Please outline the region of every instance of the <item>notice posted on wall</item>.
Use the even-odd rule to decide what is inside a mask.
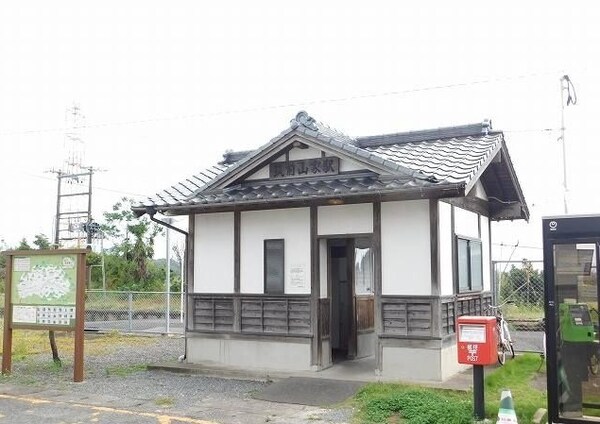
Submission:
[[[299,264],[297,265],[292,265],[290,269],[290,283],[291,287],[298,288],[306,288],[305,268],[303,264]]]

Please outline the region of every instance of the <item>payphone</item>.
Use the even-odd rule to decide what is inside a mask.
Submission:
[[[543,218],[546,342],[548,401],[549,420],[554,423],[577,423],[600,422],[600,376],[591,371],[591,360],[597,356],[599,343],[598,338],[598,282],[597,263],[600,241],[600,216],[568,216]]]

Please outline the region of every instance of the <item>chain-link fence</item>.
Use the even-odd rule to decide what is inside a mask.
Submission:
[[[509,326],[516,351],[524,351],[543,352],[543,331],[542,320],[544,316],[544,284],[543,261],[497,261],[493,262],[494,277],[493,286],[493,301],[495,305],[502,306],[502,310]]]
[[[184,310],[183,305],[184,299],[182,293],[145,292],[86,291],[86,313],[85,326],[86,330],[116,330],[130,332],[165,333],[182,333],[184,326]]]
[[[184,296],[180,293],[147,292],[87,291],[85,306],[85,330],[92,330],[107,331],[116,330],[126,332],[157,333],[183,333],[184,325]],[[4,313],[4,294],[0,294],[0,310]]]

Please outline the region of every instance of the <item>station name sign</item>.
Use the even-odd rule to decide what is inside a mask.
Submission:
[[[339,173],[339,158],[335,157],[322,157],[318,158],[306,159],[281,162],[271,162],[269,168],[269,175],[271,179],[277,179],[312,176],[325,175],[335,175]]]

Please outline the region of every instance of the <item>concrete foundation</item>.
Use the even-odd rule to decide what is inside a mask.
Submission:
[[[187,363],[194,364],[209,362],[237,367],[259,369],[294,371],[301,371],[310,370],[311,354],[310,343],[289,342],[262,340],[222,339],[188,335],[186,340],[187,346]]]
[[[357,336],[357,358],[362,358],[374,355],[375,351],[375,343],[376,337],[375,332],[371,332],[367,333],[359,333]]]
[[[383,346],[382,371],[382,376],[387,379],[390,378],[396,378],[404,381],[427,382],[441,382],[446,380],[467,367],[457,363],[457,350],[456,346],[452,345],[441,349],[437,348],[397,347]]]

